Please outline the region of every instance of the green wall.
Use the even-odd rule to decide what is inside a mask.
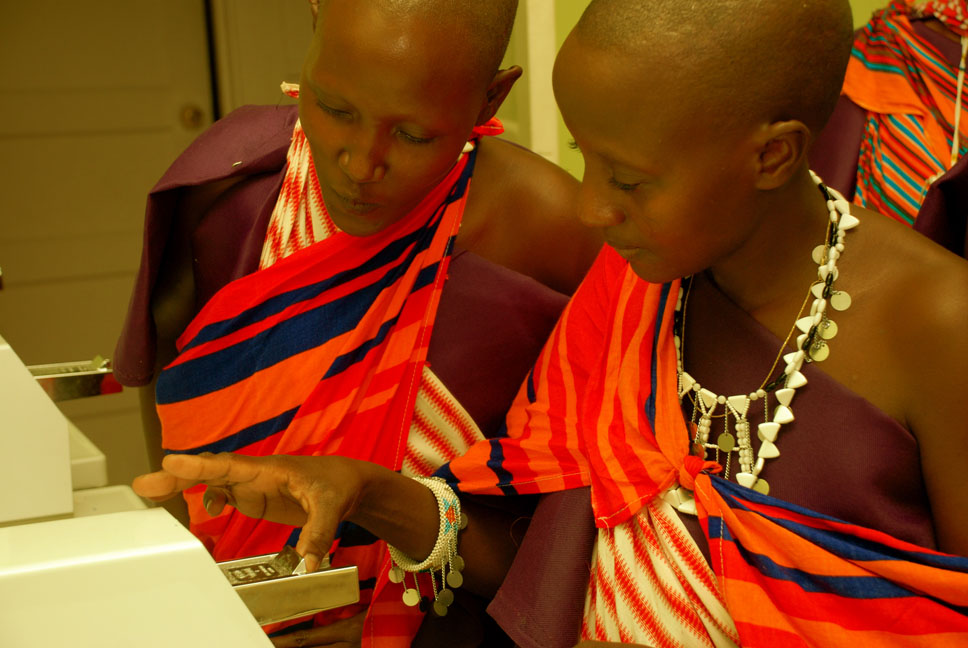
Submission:
[[[887,5],[888,0],[851,0],[851,6],[853,11],[855,28],[865,24],[874,11]]]
[[[560,0],[556,5],[556,44],[559,48],[572,28],[578,21],[582,13],[589,3],[589,0]],[[580,152],[570,148],[568,144],[571,138],[559,114],[558,118],[559,130],[559,164],[564,168],[580,179],[584,170],[584,166]]]

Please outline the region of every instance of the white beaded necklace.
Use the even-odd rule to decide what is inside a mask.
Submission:
[[[694,453],[699,454],[705,459],[709,451],[715,451],[715,461],[720,462],[720,453],[725,453],[724,476],[728,478],[732,453],[737,452],[739,471],[734,477],[739,484],[765,494],[769,492],[769,483],[760,476],[766,460],[778,457],[780,453],[776,441],[781,426],[794,421],[791,403],[796,390],[806,384],[807,380],[800,371],[804,362],[823,361],[830,353],[826,342],[837,334],[837,326],[828,316],[828,305],[839,312],[850,308],[851,298],[846,292],[833,290],[833,285],[839,275],[837,262],[844,250],[847,231],[859,224],[859,220],[850,213],[850,205],[838,192],[825,186],[817,175],[811,171],[811,177],[825,197],[830,219],[826,241],[814,249],[812,257],[818,265],[818,280],[811,285],[810,292],[814,297],[809,316],[797,319],[791,332],[800,330],[795,350],[782,356],[786,364],[782,374],[766,385],[776,366],[776,361],[763,384],[757,389],[746,394],[730,396],[719,395],[704,387],[683,368],[684,346],[682,342],[684,305],[688,298],[688,290],[680,287],[676,309],[675,344],[677,356],[678,387],[680,400],[688,396],[693,403],[693,422],[696,426],[693,442]],[[751,403],[759,400],[764,402],[765,422],[758,424],[758,437],[761,443],[754,462],[748,414]],[[683,513],[696,514],[695,504],[689,491],[679,488],[668,493],[666,499]],[[721,416],[725,418],[724,432],[720,433],[715,443],[710,443],[712,419]],[[769,395],[773,391],[778,404],[769,420]],[[735,437],[729,431],[729,418],[735,418]],[[721,405],[723,414],[715,414]],[[780,350],[781,355],[786,345],[785,341]]]

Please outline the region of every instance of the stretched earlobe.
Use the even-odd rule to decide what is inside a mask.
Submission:
[[[309,0],[309,5],[312,17],[312,24],[313,32],[315,32],[317,22],[319,6],[319,0]]]
[[[519,66],[513,66],[507,69],[498,70],[488,87],[484,103],[476,121],[477,126],[483,124],[494,117],[508,95],[515,82],[522,76],[524,70]]]
[[[772,123],[764,127],[760,137],[762,143],[759,150],[756,188],[763,190],[775,189],[787,183],[806,161],[810,137],[810,129],[800,121],[793,120]]]

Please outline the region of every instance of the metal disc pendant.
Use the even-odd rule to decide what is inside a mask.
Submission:
[[[770,490],[768,482],[764,479],[758,479],[753,486],[753,490],[758,492],[764,495],[768,495]]]
[[[434,602],[432,607],[434,614],[440,617],[446,616],[448,610],[448,606],[442,603],[438,600]]]
[[[405,590],[403,597],[403,602],[408,606],[413,607],[417,605],[420,601],[420,596],[418,590],[413,588]]]
[[[717,445],[721,451],[729,453],[735,448],[735,439],[733,435],[727,432],[722,432],[717,439]]]
[[[833,320],[826,319],[819,325],[818,330],[820,337],[826,340],[834,338],[838,332],[838,325]]]
[[[812,360],[817,362],[821,362],[828,358],[830,353],[828,345],[824,341],[819,341],[810,348],[809,354]]]
[[[442,589],[437,595],[436,602],[440,603],[445,606],[450,606],[454,601],[454,595],[452,590],[446,589]]]
[[[460,556],[455,554],[451,561],[452,569],[456,571],[463,571],[465,566],[465,560]]]
[[[400,583],[404,581],[405,573],[403,569],[396,565],[394,565],[390,570],[388,576],[389,580],[394,583]]]
[[[458,571],[451,571],[446,578],[447,584],[452,588],[459,588],[463,583],[463,579],[462,574]]]
[[[811,255],[814,262],[819,266],[824,260],[824,253],[826,246],[822,244],[815,247]]]
[[[838,291],[831,294],[829,300],[830,305],[836,310],[840,311],[844,311],[850,308],[852,300],[849,294],[843,291]]]
[[[459,529],[462,530],[467,528],[468,522],[468,518],[465,512],[461,512],[459,522]]]

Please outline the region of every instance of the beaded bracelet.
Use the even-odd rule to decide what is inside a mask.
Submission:
[[[451,588],[460,587],[463,582],[462,572],[465,563],[457,553],[458,531],[466,527],[468,518],[461,511],[459,498],[443,479],[438,477],[411,477],[425,486],[433,493],[437,501],[439,514],[439,529],[435,546],[427,558],[419,563],[392,546],[388,546],[393,565],[388,576],[392,583],[404,583],[403,602],[409,606],[419,605],[421,598],[416,572],[429,572],[433,593],[433,610],[439,616],[446,615],[447,609],[454,601],[453,592],[447,589],[448,584]],[[414,588],[408,588],[405,581],[407,571],[413,573]],[[440,589],[438,590],[435,571],[440,571]]]

